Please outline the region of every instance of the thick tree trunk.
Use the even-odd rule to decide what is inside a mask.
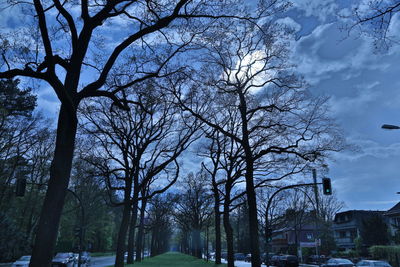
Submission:
[[[134,260],[135,232],[137,220],[138,206],[138,201],[136,198],[134,201],[133,199],[132,212],[129,229],[128,244],[128,251],[127,264],[133,264]]]
[[[215,223],[215,264],[221,264],[221,227],[220,229],[221,223],[221,219],[219,210],[220,202],[219,197],[218,190],[214,190],[214,203]]]
[[[124,204],[123,214],[119,230],[117,242],[116,257],[115,263],[115,267],[123,267],[124,265],[124,255],[126,248],[126,239],[129,226],[131,210],[131,206],[129,202],[130,201],[126,201],[125,206]]]
[[[247,162],[246,173],[245,177],[246,179],[246,191],[247,199],[249,210],[249,227],[250,239],[251,259],[252,267],[260,267],[261,265],[260,259],[259,238],[258,227],[257,212],[256,195],[254,187],[253,176],[253,163],[251,160]]]
[[[143,243],[144,227],[144,223],[145,211],[147,202],[146,200],[142,200],[142,204],[140,210],[140,220],[138,233],[136,243],[136,261],[139,262],[142,260],[142,251]]]
[[[71,111],[62,103],[59,115],[58,122],[56,143],[54,156],[50,170],[50,178],[48,183],[48,187],[42,208],[37,232],[32,254],[32,258],[30,263],[30,267],[47,267],[51,265],[54,250],[56,243],[60,219],[69,182],[73,156],[77,124],[76,112]]]
[[[234,267],[234,242],[233,229],[230,223],[229,206],[230,205],[225,203],[224,205],[223,218],[223,222],[226,235],[227,249],[227,266],[230,267]],[[228,200],[229,204],[230,200]]]
[[[253,178],[254,170],[254,162],[252,150],[250,145],[249,136],[247,114],[247,104],[242,89],[238,89],[238,94],[240,102],[239,108],[242,122],[242,146],[245,154],[246,168],[245,178],[246,182],[246,190],[247,200],[249,212],[249,227],[250,239],[251,259],[252,267],[260,267],[261,265],[260,257],[259,238],[258,228],[256,195],[255,191]]]

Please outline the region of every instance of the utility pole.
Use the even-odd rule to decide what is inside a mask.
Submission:
[[[315,214],[315,224],[316,228],[315,245],[317,260],[318,265],[320,265],[319,250],[319,227],[319,202],[318,193],[317,178],[316,169],[312,169],[313,179],[314,186],[315,202],[316,204],[315,209],[316,207]]]

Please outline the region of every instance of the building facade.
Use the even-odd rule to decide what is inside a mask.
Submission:
[[[363,231],[363,221],[368,219],[376,215],[383,216],[384,212],[382,211],[355,210],[354,210],[348,210],[350,211],[341,212],[336,214],[332,227],[334,233],[334,237],[337,247],[342,250],[355,249],[355,239],[361,236],[361,232]]]

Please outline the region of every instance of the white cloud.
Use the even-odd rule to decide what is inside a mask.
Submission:
[[[285,18],[278,19],[277,22],[279,24],[281,24],[291,29],[295,32],[299,32],[301,29],[302,28],[300,24],[298,23],[293,19],[289,17],[285,17]]]
[[[321,24],[313,30],[312,33],[299,39],[295,44],[293,56],[293,61],[298,67],[298,71],[305,76],[306,80],[313,85],[318,84],[321,80],[328,79],[340,72],[343,79],[348,79],[358,76],[360,69],[385,70],[388,66],[388,64],[378,62],[382,55],[372,54],[372,40],[365,38],[356,39],[349,37],[346,38],[345,34],[340,31],[337,23]]]
[[[54,92],[54,90],[49,86],[43,86],[37,93],[37,102],[39,109],[43,111],[47,116],[56,118],[58,116],[60,105],[60,103]]]
[[[365,107],[377,100],[381,93],[379,89],[380,81],[376,81],[372,83],[366,83],[354,85],[353,91],[357,92],[356,95],[340,96],[341,97],[336,96],[332,96],[329,101],[330,102],[331,110],[335,116],[346,116],[349,114],[360,114],[365,112]]]

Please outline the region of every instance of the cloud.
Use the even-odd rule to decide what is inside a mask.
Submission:
[[[49,117],[57,117],[58,113],[59,113],[60,103],[54,92],[54,90],[49,86],[43,86],[38,90],[37,95],[37,102],[39,109],[40,110]]]
[[[365,112],[364,108],[368,105],[376,101],[380,95],[380,91],[375,89],[380,85],[380,81],[376,81],[371,83],[367,82],[368,83],[358,84],[353,86],[352,90],[356,91],[356,96],[352,95],[346,96],[332,96],[329,101],[330,101],[331,110],[335,116],[340,116],[342,115],[347,116],[348,114],[363,113]]]
[[[293,7],[303,12],[305,16],[309,17],[314,16],[312,17],[317,17],[320,22],[325,22],[330,19],[330,18],[336,14],[336,11],[339,7],[335,0],[296,0],[298,1],[294,1]]]
[[[379,59],[383,56],[371,53],[372,40],[365,38],[361,38],[355,39],[351,37],[346,37],[344,33],[340,31],[338,22],[319,25],[308,35],[302,37],[295,44],[293,57],[293,61],[298,67],[298,71],[306,77],[307,81],[314,85],[324,79],[328,79],[338,72],[343,72],[342,78],[349,79],[358,75],[360,69],[364,69],[383,70],[387,68],[387,64],[379,63]]]
[[[295,32],[299,32],[302,28],[303,27],[292,18],[290,17],[286,17],[284,18],[278,19],[276,22],[279,24],[281,24],[291,29]]]

